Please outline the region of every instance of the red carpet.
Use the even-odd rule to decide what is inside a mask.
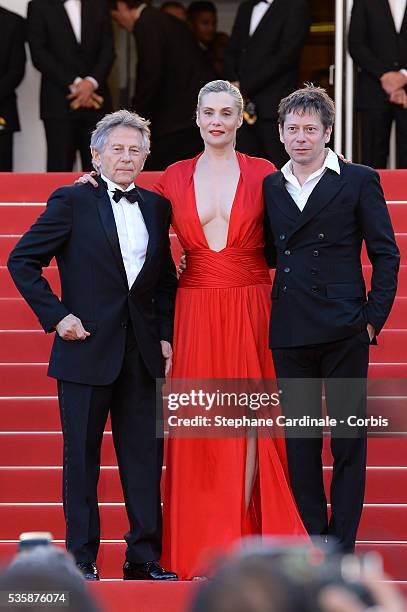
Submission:
[[[3,174],[0,196],[0,453],[0,562],[10,558],[15,551],[18,534],[24,530],[50,530],[63,546],[64,524],[60,500],[62,444],[54,381],[45,376],[52,337],[42,332],[35,317],[19,296],[5,268],[8,253],[18,238],[38,216],[49,193],[59,185],[72,183],[74,174],[35,175]],[[382,553],[386,569],[395,580],[407,582],[407,437],[369,439],[367,487],[364,511],[358,537],[358,552],[376,549]],[[398,295],[390,318],[380,338],[380,345],[371,349],[370,377],[407,378],[407,204],[403,185],[407,185],[407,171],[388,171],[382,173],[382,179],[402,256],[402,264]],[[123,557],[123,536],[127,526],[109,426],[104,437],[100,491],[103,542],[98,561],[104,579],[119,579]],[[192,583],[151,584],[107,580],[89,587],[103,603],[107,612],[136,609],[140,612],[178,612],[185,610],[188,599],[196,586]],[[376,392],[372,405],[376,414],[384,410],[395,418],[405,411],[407,395],[394,392],[387,398]],[[328,485],[331,475],[329,450],[327,446],[324,451],[325,479]],[[45,273],[58,291],[57,269],[53,266]],[[141,182],[147,188],[154,180],[154,173],[144,173]],[[367,256],[363,253],[364,272],[367,283],[370,277],[370,268]],[[179,255],[179,245],[173,240],[174,254]]]

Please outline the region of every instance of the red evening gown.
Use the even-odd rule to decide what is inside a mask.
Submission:
[[[269,273],[263,254],[263,209],[262,182],[275,168],[269,161],[237,153],[241,173],[231,211],[226,247],[219,252],[209,249],[199,218],[195,198],[193,175],[198,157],[171,165],[164,173],[157,190],[171,201],[173,214],[172,225],[187,255],[187,270],[181,275],[176,301],[174,343],[173,378],[274,378],[274,372],[271,353],[268,347],[268,328],[271,305],[270,297],[271,285]],[[188,579],[205,573],[205,562],[217,552],[225,552],[235,540],[248,533],[302,535],[306,533],[290,490],[284,438],[258,438],[258,476],[252,499],[258,521],[257,527],[248,520],[245,497],[246,438],[236,438],[173,438],[168,440],[163,510],[163,565],[178,573],[180,579]]]

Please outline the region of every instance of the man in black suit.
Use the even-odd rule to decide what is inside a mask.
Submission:
[[[282,407],[286,417],[321,417],[322,379],[324,382],[328,414],[339,422],[331,430],[331,449],[334,460],[331,490],[331,517],[328,523],[322,472],[322,427],[287,428],[287,450],[291,483],[301,516],[309,533],[336,537],[343,552],[352,552],[363,505],[366,458],[366,427],[356,428],[346,422],[348,416],[366,418],[366,385],[369,357],[369,345],[380,332],[390,312],[396,292],[399,254],[386,204],[377,173],[368,167],[344,163],[326,146],[330,138],[334,120],[334,104],[322,88],[308,87],[291,94],[280,103],[279,118],[281,139],[291,159],[280,171],[267,177],[264,182],[266,253],[270,267],[277,267],[272,292],[272,308],[270,326],[270,344],[282,394]],[[367,298],[360,257],[363,239],[373,268],[371,287]]]
[[[280,142],[278,134],[277,112],[279,101],[297,87],[299,58],[310,24],[310,14],[307,0],[259,0],[245,0],[239,7],[231,36],[230,43],[225,55],[225,77],[238,86],[246,100],[246,110],[250,114],[239,131],[237,145],[239,150],[250,155],[266,157],[280,167],[287,161],[287,156]]]
[[[106,0],[31,0],[28,6],[27,22],[29,43],[33,64],[42,74],[40,105],[40,114],[44,124],[47,143],[47,171],[71,171],[77,151],[80,152],[83,169],[89,169],[91,164],[89,145],[90,134],[99,120],[111,107],[109,91],[106,82],[115,57],[110,16]]]
[[[118,1],[116,9],[111,14],[121,26],[134,33],[137,50],[137,64],[136,87],[133,107],[137,113],[150,119],[152,123],[152,154],[147,166],[149,170],[161,170],[178,160],[193,157],[202,150],[202,141],[194,120],[198,93],[203,85],[216,77],[214,71],[192,32],[184,22],[155,8],[143,4],[137,0]]]
[[[349,52],[359,68],[356,102],[360,114],[361,128],[362,163],[377,168],[385,168],[387,164],[391,126],[394,119],[396,123],[397,139],[397,166],[407,169],[407,0],[354,0],[349,31]]]
[[[105,424],[110,410],[113,437],[130,527],[125,537],[127,543],[126,562],[123,569],[125,579],[174,580],[177,575],[164,571],[157,562],[161,553],[161,522],[160,481],[163,449],[162,438],[156,436],[156,415],[160,418],[160,408],[155,379],[162,379],[170,367],[174,303],[177,280],[169,242],[170,203],[152,192],[134,186],[133,182],[143,167],[149,148],[149,123],[137,115],[123,110],[106,116],[98,124],[91,141],[94,164],[99,173],[99,190],[87,185],[64,186],[53,193],[44,212],[12,251],[8,263],[9,270],[18,288],[48,334],[56,330],[48,374],[57,379],[64,444],[63,494],[67,533],[67,547],[88,579],[98,579],[96,560],[100,539],[97,487],[100,468],[100,451]],[[61,282],[61,300],[55,295],[42,275],[42,269],[56,256]]]
[[[0,172],[12,171],[13,149],[13,133],[20,130],[15,91],[24,77],[26,57],[25,50],[25,28],[23,18],[5,9],[0,6]]]

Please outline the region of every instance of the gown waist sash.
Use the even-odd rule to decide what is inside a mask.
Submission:
[[[262,284],[271,284],[270,274],[265,260],[263,248],[243,248],[227,247],[218,252],[205,248],[190,249],[186,250],[187,262],[187,269],[180,275],[179,288],[224,288],[241,287]]]

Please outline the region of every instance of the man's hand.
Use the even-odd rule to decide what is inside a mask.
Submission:
[[[80,319],[72,314],[70,314],[65,317],[57,324],[55,328],[60,337],[64,340],[68,341],[85,340],[91,334],[85,330]]]
[[[71,100],[71,107],[75,109],[84,106],[93,107],[92,99],[95,89],[94,84],[90,80],[86,79],[82,79],[79,83],[72,83],[69,87],[71,93],[67,96],[68,100]]]
[[[87,173],[80,177],[75,181],[75,184],[84,184],[89,183],[93,186],[97,188],[98,184],[95,178],[98,175],[96,171],[92,171],[89,173]]]
[[[407,83],[407,77],[403,73],[396,71],[391,71],[383,74],[380,78],[381,83],[382,87],[386,92],[389,95],[398,90],[404,87]]]
[[[173,353],[171,345],[168,341],[162,340],[160,341],[161,345],[162,354],[165,360],[165,376],[167,376],[169,372],[172,365],[172,357]]]
[[[372,341],[376,334],[375,329],[369,322],[367,325],[367,330],[369,335],[370,341]]]
[[[116,9],[111,11],[111,15],[114,20],[118,23],[118,25],[125,29],[131,33],[137,20],[137,9],[133,9],[128,7],[126,3],[121,0],[118,0]]]
[[[406,89],[401,88],[401,89],[395,91],[391,94],[390,98],[390,102],[394,103],[395,104],[403,106],[403,108],[407,108],[407,94],[405,90]]]
[[[180,258],[179,266],[178,268],[178,272],[181,274],[185,271],[187,267],[186,262],[186,257],[185,253],[183,253]]]

